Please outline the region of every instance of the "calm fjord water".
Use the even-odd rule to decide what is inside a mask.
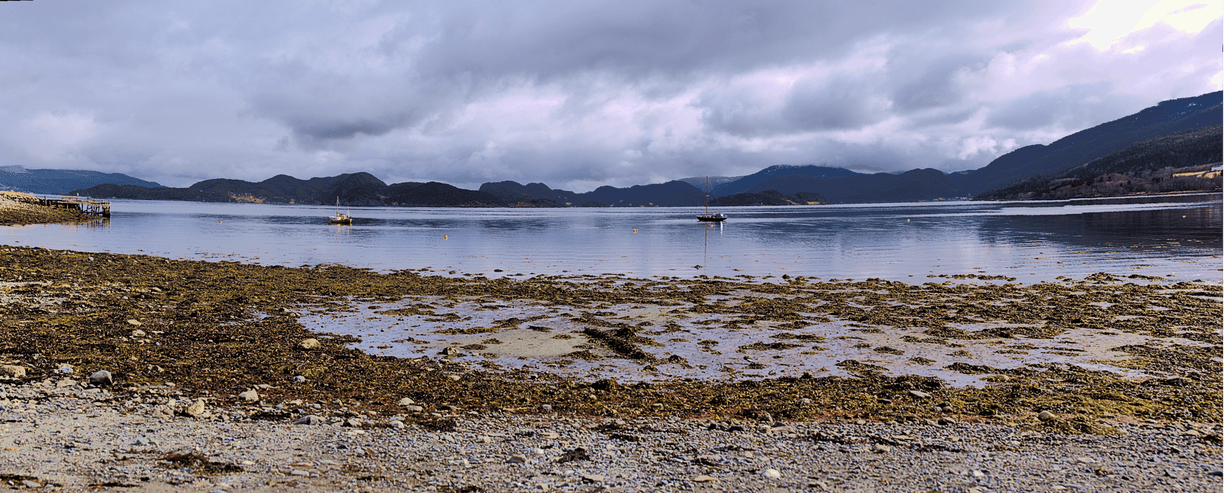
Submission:
[[[357,218],[353,226],[328,226],[329,207],[115,200],[111,220],[84,226],[51,225],[0,227],[0,244],[93,252],[138,253],[184,259],[230,260],[291,266],[338,263],[382,271],[427,268],[443,274],[482,274],[490,277],[520,274],[623,274],[630,277],[678,276],[797,275],[825,278],[876,278],[924,283],[931,274],[980,274],[1014,276],[1019,282],[1037,282],[1063,276],[1075,278],[1101,271],[1122,275],[1135,274],[1217,282],[1221,281],[1221,195],[1195,195],[1046,202],[963,202],[731,208],[720,209],[731,217],[725,224],[709,225],[696,222],[697,208],[499,209],[423,208],[357,208],[350,211]]]

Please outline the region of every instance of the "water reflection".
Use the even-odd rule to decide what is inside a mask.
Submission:
[[[1221,221],[1220,194],[1038,203],[974,202],[737,208],[727,223],[703,224],[692,219],[698,208],[492,209],[356,208],[354,226],[327,225],[328,207],[133,201],[114,201],[111,221],[76,227],[58,225],[0,229],[0,243],[75,250],[154,254],[177,258],[224,258],[283,265],[338,263],[383,270],[428,268],[491,276],[512,274],[618,273],[633,276],[780,276],[784,274],[829,278],[881,278],[918,282],[930,275],[966,273],[1003,274],[1031,282],[1103,271],[1207,279],[1220,277]]]

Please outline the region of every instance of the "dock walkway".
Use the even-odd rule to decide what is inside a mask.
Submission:
[[[109,218],[111,214],[111,206],[109,201],[78,196],[41,196],[21,193],[23,194],[5,194],[8,198],[20,201],[49,207],[71,209],[76,209],[87,215]]]

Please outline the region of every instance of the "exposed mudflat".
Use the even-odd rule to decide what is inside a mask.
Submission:
[[[70,410],[87,423],[89,405],[118,416],[154,414],[165,422],[216,430],[241,423],[245,434],[309,433],[296,440],[304,450],[341,450],[333,439],[360,438],[362,451],[381,446],[403,461],[362,462],[360,474],[312,455],[301,464],[324,465],[337,479],[316,483],[322,489],[353,484],[389,489],[406,485],[446,488],[538,489],[540,479],[559,471],[554,487],[584,488],[602,485],[638,490],[649,483],[574,480],[552,455],[577,448],[619,451],[594,468],[623,468],[633,478],[671,476],[664,488],[777,488],[912,489],[901,479],[848,480],[865,456],[889,467],[896,478],[919,478],[907,460],[948,464],[984,461],[999,469],[1014,456],[1045,457],[1042,467],[1074,468],[1074,452],[1061,444],[1133,451],[1135,473],[1112,475],[1130,480],[1091,483],[1090,490],[1176,489],[1179,473],[1149,475],[1143,455],[1165,457],[1132,422],[1196,433],[1180,450],[1201,481],[1182,487],[1216,490],[1221,413],[1221,292],[1219,282],[1177,282],[1102,274],[1055,283],[1019,284],[1004,278],[950,275],[921,285],[887,281],[755,278],[629,279],[617,276],[539,277],[525,280],[430,276],[410,271],[379,273],[339,266],[290,268],[0,246],[0,362],[11,375],[11,394],[62,388],[106,394]],[[766,463],[700,459],[706,449],[687,435],[781,458],[789,483],[728,483],[730,476],[762,481]],[[941,431],[940,419],[980,438],[981,448],[944,450],[894,437]],[[827,453],[846,473],[831,480],[807,471],[800,454]],[[149,480],[216,490],[222,481],[196,467],[179,478]],[[518,427],[576,429],[564,442],[531,442]],[[356,418],[364,434],[345,434],[344,428],[289,424],[310,414],[337,423]],[[21,446],[3,455],[13,478],[47,466],[22,462]],[[508,438],[495,453],[459,446],[491,432]],[[410,464],[425,452],[441,465],[426,468],[451,480],[432,483]],[[590,431],[609,422],[651,440],[620,439]],[[930,483],[930,489],[970,488],[1014,489],[1006,483]],[[147,453],[132,462],[152,464],[185,444],[176,442]],[[268,467],[257,470],[305,487],[311,477]],[[89,389],[85,378],[100,369],[111,372],[114,384]],[[241,465],[241,460],[200,444],[199,453]],[[1034,434],[1059,441],[1048,450],[1029,446]],[[513,447],[526,448],[525,462],[507,465],[508,457]],[[761,423],[796,429],[762,435]],[[207,402],[208,414],[188,413],[190,403]],[[100,469],[96,484],[108,482],[113,470]],[[656,432],[664,422],[684,433]],[[270,475],[233,485],[250,488]],[[139,476],[112,481],[140,485]],[[525,474],[526,464],[550,465]],[[904,449],[919,455],[888,455]]]

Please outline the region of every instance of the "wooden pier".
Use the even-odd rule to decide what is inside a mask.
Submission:
[[[42,197],[34,196],[33,201],[38,204],[50,207],[72,209],[76,209],[87,215],[109,218],[111,215],[111,210],[109,201],[77,196],[64,196],[56,197],[44,196]]]

